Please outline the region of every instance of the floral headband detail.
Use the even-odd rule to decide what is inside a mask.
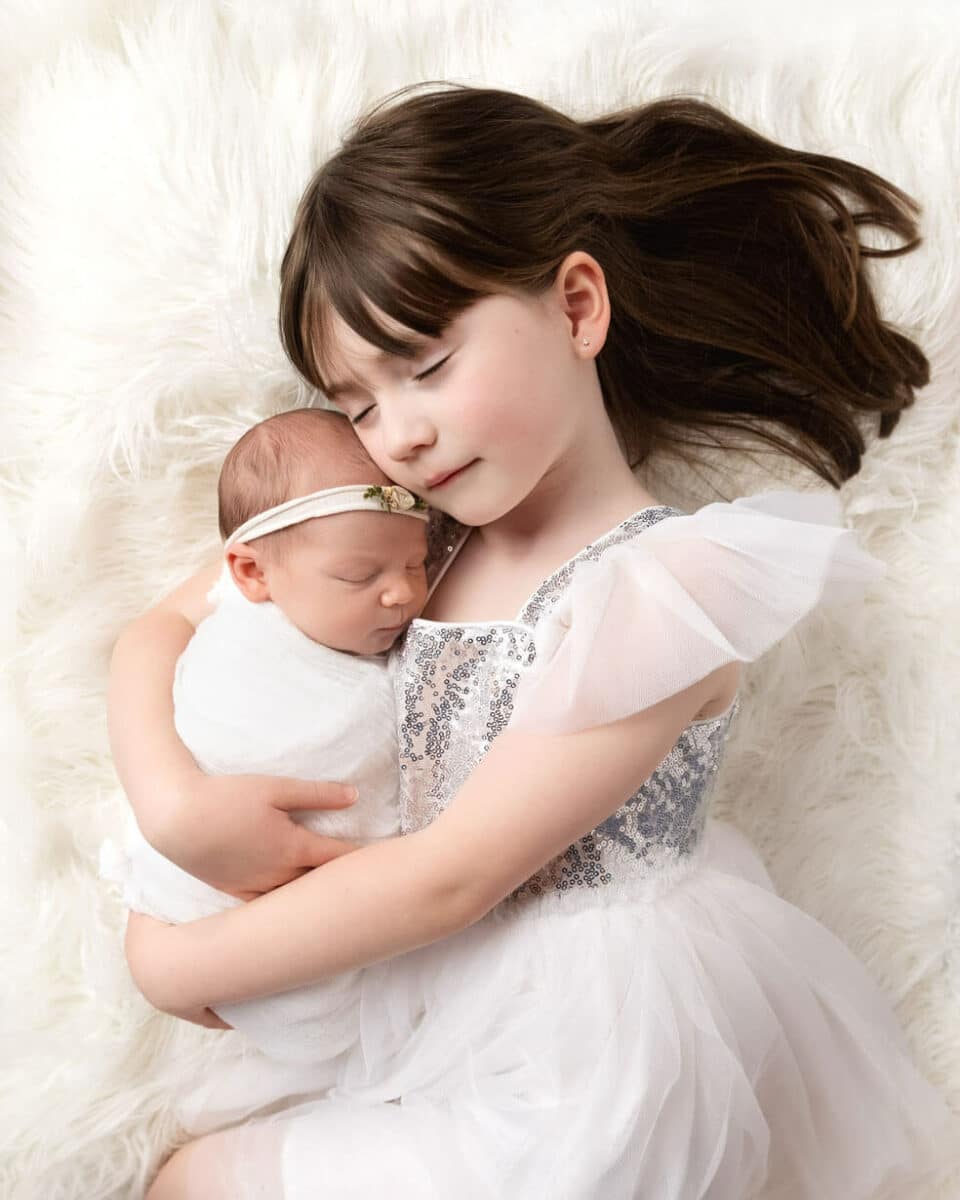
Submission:
[[[380,486],[360,484],[327,489],[289,500],[255,515],[235,530],[225,541],[224,550],[237,542],[248,542],[309,519],[354,511],[384,511],[413,517],[425,521],[429,520],[427,506],[424,501],[403,487],[395,485]]]

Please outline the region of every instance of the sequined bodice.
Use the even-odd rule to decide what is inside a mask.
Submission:
[[[633,538],[648,526],[681,511],[663,506],[642,510],[592,543],[542,583],[513,622],[451,623],[415,620],[396,658],[394,676],[399,723],[401,825],[404,833],[424,828],[445,808],[509,722],[519,677],[535,663],[534,629],[563,595],[579,560],[599,560],[612,547]],[[509,899],[575,888],[597,888],[686,857],[696,848],[703,831],[708,801],[720,762],[729,725],[739,706],[738,698],[723,715],[692,723],[641,789],[610,817],[521,886]]]

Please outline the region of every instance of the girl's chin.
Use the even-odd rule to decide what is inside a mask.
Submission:
[[[496,507],[490,504],[487,498],[473,503],[463,500],[442,505],[442,511],[462,525],[470,527],[481,527],[491,525],[505,517],[511,510],[513,506],[507,505]]]
[[[483,490],[464,487],[456,492],[452,491],[449,495],[444,494],[442,489],[432,496],[429,501],[430,507],[442,512],[463,525],[474,527],[489,525],[500,520],[514,508],[517,501],[512,497],[497,496],[488,489]]]

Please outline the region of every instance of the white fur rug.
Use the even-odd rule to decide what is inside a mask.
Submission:
[[[586,4],[489,0],[274,1],[6,0],[0,13],[0,557],[0,741],[3,745],[0,1066],[0,1193],[9,1200],[135,1199],[179,1136],[166,1102],[213,1060],[237,1054],[233,1036],[177,1023],[150,1011],[125,974],[120,903],[96,878],[97,844],[119,828],[124,804],[110,761],[103,702],[111,646],[121,626],[216,552],[214,483],[222,453],[249,422],[305,400],[275,336],[279,260],[298,193],[351,117],[386,92],[412,80],[445,78],[523,90],[580,115],[672,93],[694,91],[789,145],[850,157],[892,178],[924,204],[922,250],[877,268],[890,318],[923,341],[935,378],[889,440],[872,444],[861,474],[843,490],[848,516],[892,573],[861,611],[818,613],[750,671],[716,807],[755,839],[783,893],[829,925],[863,960],[898,1011],[921,1069],[960,1105],[960,873],[957,781],[960,777],[960,505],[958,147],[960,32],[954,3],[810,4],[790,18],[777,5],[638,0]],[[793,469],[728,455],[720,486],[731,495],[780,479],[813,484]],[[712,480],[650,474],[648,483],[664,500],[692,507],[714,498]],[[947,1181],[920,1200],[960,1198],[960,1180]]]

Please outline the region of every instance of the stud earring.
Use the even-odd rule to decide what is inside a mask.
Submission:
[[[590,343],[590,339],[586,338],[582,338],[582,343],[584,346],[588,346],[592,343]]]

